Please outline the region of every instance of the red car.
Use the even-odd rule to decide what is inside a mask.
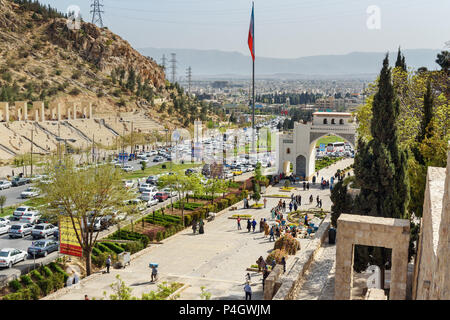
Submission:
[[[156,192],[155,198],[159,200],[161,202],[162,202],[168,199],[169,195],[167,193],[163,192],[158,192],[157,194]]]

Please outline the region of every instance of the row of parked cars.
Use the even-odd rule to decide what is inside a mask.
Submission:
[[[18,249],[12,248],[5,248],[0,250],[0,267],[11,268],[15,264],[19,262],[24,261],[29,257],[34,258],[42,256],[45,257],[50,253],[59,250],[59,242],[56,240],[40,240],[32,242],[31,246],[26,251]]]

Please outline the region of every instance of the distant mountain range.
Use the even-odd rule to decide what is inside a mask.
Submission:
[[[284,59],[257,57],[255,62],[256,74],[259,78],[301,79],[306,78],[352,77],[372,78],[379,73],[385,53],[381,52],[354,52],[344,55],[323,55],[303,57],[295,59]],[[145,56],[149,56],[161,64],[163,53],[169,62],[171,53],[176,53],[178,77],[184,78],[186,68],[191,65],[194,79],[203,78],[247,78],[251,76],[251,58],[238,52],[229,52],[213,50],[178,49],[160,48],[142,48],[137,50]],[[410,49],[401,51],[405,56],[408,67],[418,68],[424,66],[431,70],[440,68],[435,62],[438,49]],[[395,65],[397,50],[390,52],[389,56],[391,65]],[[170,71],[168,67],[167,73],[168,79]],[[170,63],[166,62],[169,68]]]

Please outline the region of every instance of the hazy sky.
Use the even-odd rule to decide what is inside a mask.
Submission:
[[[397,50],[398,46],[407,49],[423,48],[440,49],[444,48],[445,42],[450,40],[450,0],[255,0],[255,34],[256,56],[283,58],[295,58],[305,56],[327,54],[343,54],[355,51],[373,51],[382,52]],[[100,0],[104,5],[104,24],[111,30],[128,41],[135,47],[214,49],[226,51],[236,51],[249,55],[247,41],[251,9],[251,1],[247,0]],[[90,6],[91,0],[39,0],[65,12],[70,5],[79,5],[84,20],[91,21]],[[373,4],[380,9],[379,29],[368,29],[367,20],[374,22],[373,10],[369,15],[366,10]]]

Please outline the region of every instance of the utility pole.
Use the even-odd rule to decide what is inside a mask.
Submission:
[[[61,149],[60,140],[58,140],[58,149],[59,159],[61,163]],[[58,119],[58,137],[61,138],[60,131],[60,122]]]
[[[95,161],[95,136],[93,133],[93,137],[92,150],[92,160],[94,164]]]
[[[170,61],[169,61],[171,64],[172,79],[171,82],[174,83],[176,82],[176,62],[177,64],[176,57],[176,53],[171,53],[171,57],[172,57]]]
[[[133,130],[134,132],[133,126],[133,122],[131,122],[131,129],[130,144],[131,144],[130,149],[131,149],[130,152],[131,154],[135,153],[133,151],[134,147],[133,142]]]
[[[31,130],[31,178],[33,175],[33,127]]]
[[[102,13],[104,13],[103,9],[103,4],[100,4],[100,0],[92,0],[91,9],[90,13],[92,13],[92,23],[95,24],[99,23],[99,25],[102,29],[103,28]]]

